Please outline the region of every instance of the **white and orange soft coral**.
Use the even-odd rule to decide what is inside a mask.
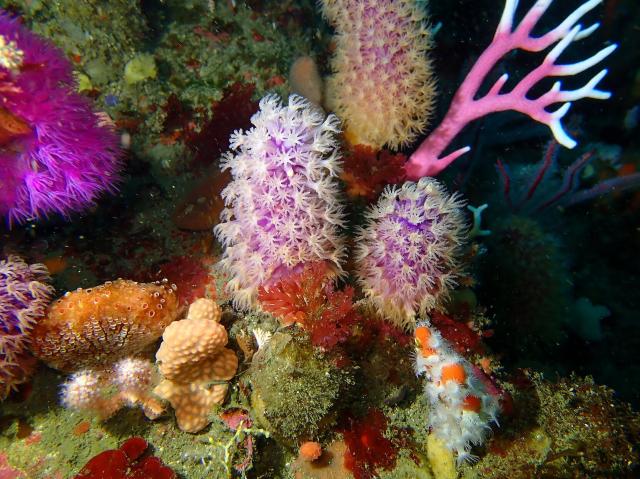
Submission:
[[[221,316],[219,306],[210,299],[201,298],[192,303],[186,319],[175,322],[167,327],[163,334],[163,341],[156,355],[159,369],[163,379],[154,390],[155,394],[170,402],[175,411],[178,427],[185,432],[198,432],[208,425],[211,411],[214,406],[223,402],[226,396],[228,385],[227,381],[235,375],[238,365],[238,359],[235,352],[225,347],[228,340],[227,332],[219,322]]]
[[[416,352],[416,371],[419,376],[424,375],[426,379],[425,392],[430,402],[430,422],[431,432],[450,450],[456,453],[458,464],[473,460],[474,456],[470,453],[471,447],[483,444],[491,430],[490,424],[497,421],[499,406],[498,398],[488,390],[478,376],[472,365],[464,358],[455,352],[450,345],[430,324],[425,322],[418,325],[415,330]]]

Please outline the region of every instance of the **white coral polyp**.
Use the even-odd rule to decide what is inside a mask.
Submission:
[[[62,387],[61,396],[62,402],[65,407],[79,410],[91,408],[101,398],[102,380],[100,374],[90,370],[85,370],[74,374]]]
[[[242,310],[255,306],[258,287],[269,284],[288,272],[297,269],[305,262],[326,261],[332,264],[335,272],[341,275],[342,269],[340,263],[345,253],[344,243],[339,233],[344,224],[343,206],[339,200],[340,193],[336,178],[340,172],[340,158],[336,136],[339,131],[339,119],[334,115],[324,116],[305,99],[296,95],[290,96],[288,106],[283,106],[278,96],[270,95],[260,100],[260,109],[251,119],[254,126],[247,131],[237,131],[232,135],[230,144],[233,151],[226,154],[222,162],[222,169],[230,169],[233,180],[221,193],[226,206],[221,215],[221,223],[213,230],[225,249],[221,263],[231,277],[228,286],[234,297],[234,305]]]

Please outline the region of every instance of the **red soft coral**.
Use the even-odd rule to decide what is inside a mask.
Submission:
[[[404,165],[406,161],[406,156],[399,153],[394,155],[387,150],[378,151],[373,148],[363,145],[357,145],[345,156],[343,170],[341,177],[346,184],[347,194],[351,197],[357,197],[361,196],[370,201],[376,199],[386,185],[404,182],[405,174]]]
[[[258,297],[263,309],[277,317],[285,325],[297,323],[309,332],[312,344],[325,349],[330,349],[343,342],[350,336],[353,327],[360,319],[359,314],[354,310],[352,300],[354,292],[353,288],[347,287],[342,291],[334,290],[332,282],[327,279],[329,270],[326,264],[322,262],[308,264],[301,273],[293,274],[285,278],[269,289],[260,288]]]
[[[302,273],[293,274],[280,281],[268,289],[260,286],[258,298],[263,309],[277,317],[284,326],[296,323],[303,325],[307,324],[314,313],[318,311],[323,303],[323,290],[328,274],[328,266],[322,262],[315,262],[306,266]]]

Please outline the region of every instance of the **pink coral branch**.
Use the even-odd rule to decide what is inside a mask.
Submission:
[[[576,75],[601,62],[617,48],[616,43],[606,47],[587,59],[571,64],[556,64],[557,59],[571,44],[592,34],[599,27],[598,23],[585,28],[576,23],[603,0],[588,0],[573,12],[558,26],[540,37],[532,37],[532,31],[553,0],[537,0],[517,27],[512,24],[519,0],[506,0],[504,11],[492,42],[478,59],[456,93],[449,110],[442,122],[417,149],[410,158],[406,168],[409,179],[416,180],[422,177],[437,175],[459,157],[470,150],[469,145],[442,157],[444,151],[467,124],[490,113],[511,110],[522,113],[549,127],[558,143],[568,148],[574,148],[576,143],[566,132],[561,123],[573,101],[585,98],[608,99],[612,94],[595,88],[607,73],[606,68],[598,73],[582,87],[574,90],[563,90],[559,80],[545,93],[534,99],[527,96],[531,89],[544,78]],[[540,65],[529,73],[510,91],[502,92],[509,78],[508,74],[502,75],[484,96],[478,97],[478,93],[486,78],[500,60],[509,52],[520,49],[533,52],[545,50],[555,44]],[[548,108],[559,103],[563,104],[551,112]]]

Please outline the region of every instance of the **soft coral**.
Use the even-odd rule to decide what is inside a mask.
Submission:
[[[350,336],[353,325],[360,321],[360,316],[354,308],[352,300],[354,293],[353,287],[346,287],[343,291],[335,290],[332,283],[329,279],[327,263],[315,262],[307,265],[301,273],[293,274],[281,280],[268,290],[263,287],[259,289],[259,300],[264,310],[279,318],[282,323],[286,325],[297,323],[309,332],[312,344],[325,349],[330,349],[343,342]]]

